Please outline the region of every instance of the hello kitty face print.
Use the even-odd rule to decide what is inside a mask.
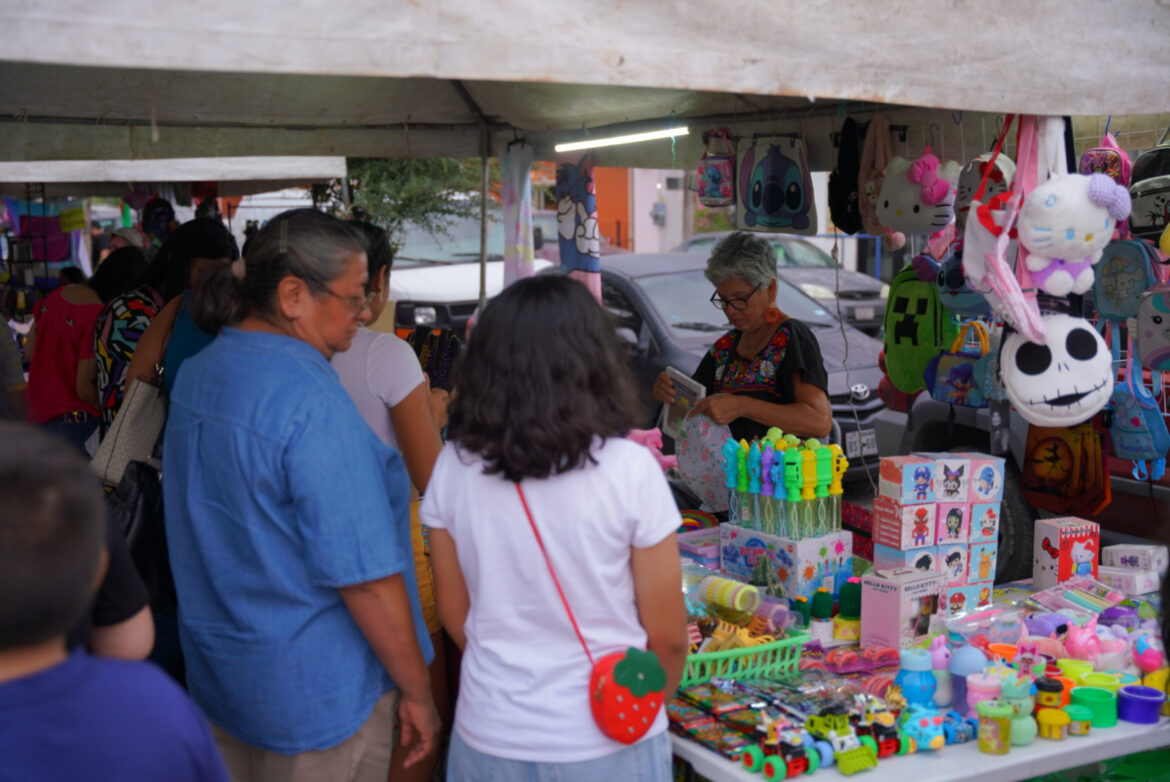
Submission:
[[[1071,551],[1071,558],[1073,562],[1073,574],[1078,576],[1087,575],[1092,575],[1092,566],[1095,556],[1093,545],[1091,541],[1078,541],[1073,544]]]
[[[1054,177],[1036,188],[1026,197],[1018,222],[1019,241],[1029,253],[1026,264],[1037,286],[1045,292],[1055,296],[1085,293],[1091,289],[1094,281],[1093,265],[1097,263],[1118,222],[1127,219],[1132,205],[1128,191],[1104,174],[1066,174]]]
[[[877,205],[877,216],[881,225],[892,231],[912,235],[929,235],[942,230],[954,219],[955,186],[960,170],[959,163],[952,161],[942,163],[930,151],[928,147],[924,155],[915,161],[896,156],[889,161]]]

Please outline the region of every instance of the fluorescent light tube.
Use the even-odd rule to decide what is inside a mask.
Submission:
[[[690,129],[686,126],[626,135],[558,144],[553,147],[556,153],[598,148],[688,135]]]

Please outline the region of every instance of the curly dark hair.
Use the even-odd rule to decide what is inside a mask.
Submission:
[[[510,286],[484,310],[453,373],[453,390],[449,413],[449,439],[486,460],[486,474],[503,474],[509,481],[544,477],[582,467],[593,460],[590,452],[596,438],[623,437],[636,424],[639,408],[634,379],[612,319],[580,282],[561,276],[543,276],[522,280]]]

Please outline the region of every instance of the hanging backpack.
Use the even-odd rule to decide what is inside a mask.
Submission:
[[[739,167],[737,184],[739,196],[736,212],[736,226],[744,230],[795,233],[812,235],[817,233],[816,204],[804,141],[798,137],[759,135],[738,143]]]
[[[846,117],[838,137],[839,141],[837,163],[828,180],[828,202],[831,220],[838,229],[850,235],[864,231],[859,203],[860,197],[858,179],[860,171],[861,143],[859,126],[852,117]]]
[[[1033,507],[1061,515],[1093,516],[1107,507],[1111,500],[1111,486],[1106,467],[1101,434],[1091,421],[1068,428],[1054,428],[1033,425],[1029,427],[1021,473],[1021,480],[1024,497]]]
[[[735,191],[734,180],[735,158],[726,129],[718,128],[704,134],[706,145],[705,151],[697,166],[698,200],[704,207],[725,207],[735,203]]]
[[[883,183],[887,164],[894,157],[890,137],[890,127],[886,118],[879,114],[869,124],[861,157],[860,170],[858,175],[859,209],[865,232],[869,235],[882,238],[886,249],[895,250],[905,245],[905,237],[901,234],[888,233],[877,218],[877,210],[878,200]]]
[[[1169,126],[1155,147],[1141,154],[1133,164],[1129,189],[1133,204],[1129,221],[1130,229],[1135,237],[1157,241],[1170,222],[1170,143],[1166,143],[1170,130]]]
[[[1114,362],[1120,360],[1120,324],[1136,316],[1141,296],[1157,282],[1156,268],[1157,258],[1153,246],[1144,239],[1114,240],[1106,246],[1096,271],[1096,277],[1092,291],[1093,304],[1098,316],[1097,327],[1101,334],[1110,333],[1111,351]]]
[[[1101,173],[1109,176],[1116,182],[1125,187],[1129,186],[1132,169],[1132,164],[1126,152],[1119,147],[1114,136],[1110,133],[1106,132],[1100,146],[1087,150],[1081,157],[1078,170],[1081,175],[1088,175],[1094,173]]]
[[[924,374],[929,363],[954,341],[957,329],[949,312],[942,307],[936,282],[938,265],[930,256],[917,256],[900,271],[891,282],[884,322],[884,335],[883,339],[886,374],[894,388],[905,393],[913,393],[926,388]]]
[[[1125,382],[1115,387],[1110,402],[1112,417],[1110,432],[1114,455],[1134,462],[1132,476],[1139,481],[1158,480],[1164,476],[1166,456],[1170,448],[1170,433],[1155,397],[1145,386],[1135,356],[1135,348],[1131,337],[1128,344],[1128,356]]]

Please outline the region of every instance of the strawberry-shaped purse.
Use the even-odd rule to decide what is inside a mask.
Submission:
[[[573,615],[534,521],[521,486],[517,482],[516,489],[553,581],[573,628],[592,667],[589,686],[589,701],[595,722],[604,735],[616,741],[626,744],[637,742],[651,728],[663,704],[666,674],[653,650],[642,651],[632,647],[624,651],[616,651],[595,660]]]

